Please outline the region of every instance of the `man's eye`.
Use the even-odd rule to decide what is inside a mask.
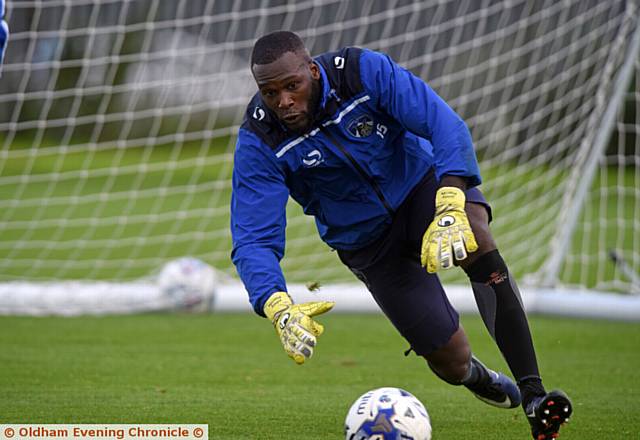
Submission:
[[[262,95],[269,98],[275,96],[275,92],[270,90],[266,91],[262,91]]]
[[[287,87],[288,87],[289,90],[293,90],[297,88],[298,86],[298,82],[291,82],[293,83],[289,83]]]

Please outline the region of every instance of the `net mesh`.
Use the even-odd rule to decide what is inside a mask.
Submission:
[[[493,207],[495,236],[512,270],[520,276],[539,273],[549,253],[566,191],[581,183],[591,187],[559,276],[562,282],[592,288],[627,290],[633,285],[630,276],[640,270],[638,103],[638,80],[631,85],[594,183],[581,182],[574,170],[600,128],[599,122],[616,85],[614,79],[629,55],[629,42],[639,23],[635,3],[619,0],[520,1],[516,0],[365,1],[185,0],[78,0],[12,1],[6,15],[12,32],[0,88],[0,254],[0,280],[104,279],[126,281],[149,273],[168,259],[185,255],[197,256],[230,275],[235,273],[230,262],[229,203],[234,142],[245,106],[256,89],[247,66],[253,41],[266,32],[284,28],[298,32],[314,55],[350,44],[383,51],[424,79],[455,108],[471,128],[485,182],[483,189]],[[289,281],[337,281],[354,279],[317,237],[314,224],[292,201],[288,208],[287,252],[282,264]],[[611,259],[612,250],[621,258],[628,271]],[[447,272],[446,282],[461,276]]]

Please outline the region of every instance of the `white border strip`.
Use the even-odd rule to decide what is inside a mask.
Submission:
[[[0,283],[0,315],[52,316],[71,316],[143,313],[151,311],[169,311],[178,309],[174,301],[149,280],[129,283],[85,282],[36,283],[16,282]],[[605,292],[552,289],[540,289],[523,285],[521,291],[525,309],[530,313],[573,317],[611,319],[640,322],[640,296],[623,295]],[[287,289],[296,302],[323,300],[336,301],[335,312],[358,313],[362,312],[381,313],[379,308],[363,284],[359,283],[327,284],[316,292],[309,292],[304,284],[290,284]],[[218,312],[252,312],[247,293],[240,281],[221,283],[216,289],[212,304],[206,304],[203,309]],[[460,313],[478,313],[471,287],[467,285],[446,285],[445,290],[450,301]]]
[[[319,131],[318,127],[310,132],[299,137],[285,145],[285,146],[276,153],[276,157],[278,158],[282,157],[285,153],[295,146],[303,141],[308,138],[315,135]]]
[[[342,118],[360,104],[369,100],[371,96],[366,95],[362,97],[355,100],[349,105],[339,112],[338,117],[332,120],[327,121],[322,125],[325,127],[332,124],[337,124],[341,122]]]
[[[332,124],[339,124],[342,120],[345,115],[349,113],[354,109],[360,104],[369,100],[371,100],[369,94],[355,100],[341,111],[339,113],[337,117],[322,124],[324,128]],[[306,139],[310,137],[314,136],[318,133],[319,129],[317,128],[310,132],[301,136],[290,142],[283,147],[276,153],[276,157],[278,158],[282,157],[285,153]]]

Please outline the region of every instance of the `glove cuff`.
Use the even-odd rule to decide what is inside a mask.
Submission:
[[[466,198],[464,193],[460,188],[449,186],[444,186],[437,190],[435,201],[436,213],[454,210],[464,210]]]
[[[265,303],[263,310],[266,317],[273,322],[280,313],[284,310],[289,307],[293,304],[291,297],[285,292],[280,291],[273,293]]]

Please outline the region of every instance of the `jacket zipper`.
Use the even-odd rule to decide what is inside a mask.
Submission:
[[[394,211],[386,199],[378,183],[368,174],[348,151],[333,135],[326,127],[320,125],[319,128],[327,137],[332,143],[336,147],[344,154],[361,176],[371,187],[389,214],[393,215]]]

